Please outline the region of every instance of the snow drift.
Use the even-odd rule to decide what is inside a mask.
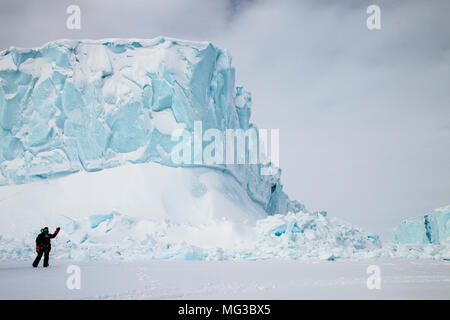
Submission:
[[[30,183],[0,187],[0,210],[3,222],[0,226],[0,259],[31,259],[34,254],[34,240],[40,227],[45,225],[51,227],[61,226],[62,230],[53,243],[53,255],[57,258],[81,260],[89,259],[129,259],[142,258],[198,260],[290,258],[295,259],[313,258],[334,260],[340,258],[370,255],[370,251],[381,247],[377,237],[366,235],[363,231],[328,218],[325,212],[310,213],[305,211],[283,215],[279,214],[268,216],[262,207],[253,201],[232,176],[207,168],[176,168],[153,163],[138,164],[128,164],[114,168],[95,172],[80,172],[63,177]]]

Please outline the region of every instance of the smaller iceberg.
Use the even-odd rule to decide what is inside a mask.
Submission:
[[[387,236],[389,241],[394,244],[417,245],[435,244],[436,245],[450,245],[450,204],[448,206],[436,209],[432,213],[422,216],[405,220],[389,232]]]

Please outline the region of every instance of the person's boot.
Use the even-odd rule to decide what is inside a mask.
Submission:
[[[34,268],[37,268],[41,259],[41,257],[39,254],[34,261],[32,265]]]

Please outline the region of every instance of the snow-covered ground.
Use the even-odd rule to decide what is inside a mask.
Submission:
[[[51,267],[34,269],[30,266],[31,262],[1,262],[0,267],[0,299],[450,299],[450,262],[430,260],[382,259],[367,260],[354,261],[303,261],[281,260],[251,261],[142,261],[121,262],[117,261],[82,262],[78,264],[81,272],[81,289],[69,290],[66,285],[69,275],[66,268],[74,262],[55,260],[51,261]],[[381,276],[381,289],[368,290],[366,283],[368,277],[367,268],[371,265],[380,266]]]

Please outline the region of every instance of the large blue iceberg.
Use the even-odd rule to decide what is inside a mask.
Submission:
[[[203,129],[216,128],[220,130],[239,128],[245,130],[253,126],[250,122],[251,95],[235,84],[235,72],[229,54],[207,42],[191,42],[160,37],[152,40],[122,40],[116,39],[93,41],[62,40],[49,43],[40,48],[30,49],[11,48],[0,53],[0,185],[22,184],[37,180],[61,176],[85,170],[90,172],[119,166],[127,162],[136,163],[155,162],[169,166],[179,166],[171,161],[170,152],[176,142],[171,140],[171,133],[178,128],[194,131],[194,121],[202,121]],[[291,201],[283,191],[278,170],[272,175],[262,175],[259,164],[231,165],[219,164],[210,166],[234,177],[254,201],[262,206],[268,214],[297,212],[303,208],[297,201]]]

